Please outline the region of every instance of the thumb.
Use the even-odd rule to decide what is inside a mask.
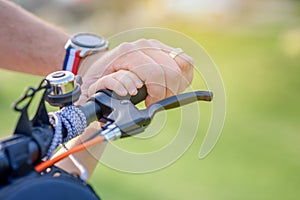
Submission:
[[[88,94],[87,90],[82,89],[82,92],[78,100],[79,101],[76,101],[75,105],[79,105],[83,104],[88,101],[88,96],[87,92]]]

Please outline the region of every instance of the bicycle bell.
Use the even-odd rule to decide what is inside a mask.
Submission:
[[[50,85],[50,91],[46,98],[46,100],[50,105],[60,107],[64,107],[70,105],[71,105],[78,100],[81,93],[80,84],[81,86],[82,82],[80,76],[75,76],[72,72],[66,71],[57,71],[48,75],[46,78]]]

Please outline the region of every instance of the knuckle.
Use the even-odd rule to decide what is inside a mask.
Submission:
[[[97,87],[101,87],[106,84],[109,83],[112,77],[108,75],[109,76],[105,76],[98,80],[97,83]]]
[[[151,47],[153,46],[151,42],[149,42],[149,39],[147,39],[141,38],[143,39],[139,39],[134,42],[135,46],[140,49],[141,48],[146,48],[146,49]]]
[[[151,73],[150,75],[149,73],[149,77],[151,74],[155,79],[159,79],[160,80],[164,79],[164,78],[167,74],[165,70],[159,65],[157,65],[153,64],[152,69],[153,69]]]
[[[147,42],[147,39],[143,38],[141,38],[137,40],[133,43],[139,44]]]
[[[189,86],[190,85],[191,85],[193,78],[194,74],[192,70],[191,72],[183,75],[182,76],[180,83],[181,87],[185,88]]]
[[[161,45],[161,42],[159,40],[155,39],[148,39],[149,43],[151,43],[155,45]]]
[[[148,41],[146,39],[142,38],[140,39],[139,39],[133,42],[133,44],[137,46],[138,47],[142,47],[148,44]]]
[[[127,52],[132,50],[133,48],[133,44],[128,42],[125,42],[121,43],[118,47],[120,52]]]
[[[166,52],[170,50],[168,49],[171,48],[171,47],[160,41],[156,39],[148,39],[148,40],[152,47],[154,47],[158,49],[166,51]]]
[[[190,56],[186,54],[185,53],[183,59],[189,67],[193,67],[194,65],[194,59]]]
[[[194,72],[195,71],[191,70],[187,77],[188,84],[189,86],[192,82],[194,77]]]
[[[192,71],[194,66],[194,62],[192,58],[191,59],[183,58],[182,63],[180,66],[181,71],[183,72],[187,72]]]
[[[141,38],[137,40],[134,42],[137,44],[146,44],[150,41],[149,40],[144,38]]]

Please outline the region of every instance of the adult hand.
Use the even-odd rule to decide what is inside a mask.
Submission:
[[[167,97],[181,92],[192,82],[193,74],[193,61],[190,57],[183,53],[176,55],[169,52],[174,52],[174,48],[168,46],[156,40],[147,40],[143,39],[130,43],[123,43],[111,50],[106,52],[102,52],[89,56],[84,60],[79,68],[78,74],[82,76],[83,80],[82,90],[82,94],[78,103],[83,103],[94,93],[101,89],[109,89],[113,90],[118,94],[122,96],[127,94],[134,95],[137,93],[136,88],[140,88],[145,83],[148,95],[145,100],[146,106]],[[91,149],[77,153],[76,157],[81,163],[85,163],[85,167],[91,175],[103,151],[104,146],[96,146],[98,152],[91,154]],[[99,122],[91,124],[82,135],[68,143],[69,148],[74,147],[91,136],[95,131],[99,130]],[[65,160],[59,164],[60,167],[72,173],[78,173],[78,169],[69,160]]]
[[[141,39],[131,43],[122,43],[117,47],[105,53],[89,67],[85,67],[87,64],[80,65],[79,74],[83,76],[82,95],[79,102],[81,103],[86,101],[90,96],[100,89],[106,88],[111,89],[118,93],[120,95],[126,95],[124,88],[128,91],[129,94],[134,94],[134,91],[130,92],[126,87],[132,85],[132,81],[136,81],[136,86],[138,87],[140,83],[138,83],[137,77],[146,84],[148,95],[145,100],[146,106],[164,98],[177,94],[183,91],[187,86],[191,84],[193,76],[193,62],[192,58],[182,52],[175,56],[170,55],[170,52],[174,52],[174,48],[166,45],[156,40],[152,40]],[[133,74],[129,74],[124,71],[129,71]],[[124,78],[123,77],[133,77],[132,79]],[[109,78],[104,77],[111,74]],[[122,74],[127,76],[117,76]],[[119,71],[122,73],[115,73]]]

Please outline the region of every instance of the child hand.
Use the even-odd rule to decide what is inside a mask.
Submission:
[[[108,89],[112,90],[121,96],[127,96],[125,95],[129,94],[132,96],[137,94],[137,89],[142,87],[143,86],[143,82],[137,77],[137,75],[132,72],[125,70],[120,70],[113,73],[104,76],[99,79],[94,83],[91,85],[88,91],[88,96],[90,96],[94,94],[100,89]]]

